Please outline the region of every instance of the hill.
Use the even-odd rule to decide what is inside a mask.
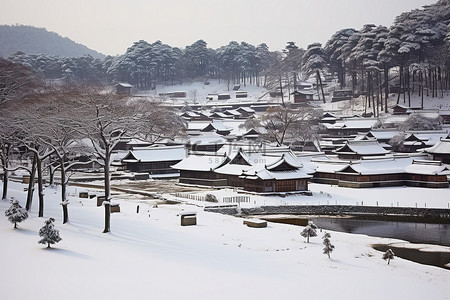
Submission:
[[[103,59],[105,55],[88,48],[69,39],[61,36],[54,32],[50,32],[43,28],[38,28],[30,26],[20,25],[0,25],[0,56],[6,57],[17,51],[21,51],[30,54],[39,54],[54,55],[64,57],[77,57],[88,54],[95,58]]]

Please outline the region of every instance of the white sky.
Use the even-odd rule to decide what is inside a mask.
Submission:
[[[245,41],[255,45],[265,42],[272,51],[283,49],[288,41],[294,41],[298,46],[306,48],[308,44],[315,42],[325,43],[336,31],[349,27],[359,29],[365,24],[371,24],[390,26],[396,16],[405,11],[420,8],[425,5],[434,3],[438,0],[274,0],[270,1],[262,0],[131,0],[125,1],[109,0],[1,0],[0,23],[10,25],[19,24],[43,27],[107,55],[123,54],[134,42],[143,39],[150,43],[159,40],[174,47],[183,48],[200,39],[204,39],[210,48],[217,48],[227,44],[231,41]]]

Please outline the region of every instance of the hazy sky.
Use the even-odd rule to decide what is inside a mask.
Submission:
[[[437,2],[437,0],[272,0],[128,0],[1,0],[0,24],[18,24],[42,27],[87,46],[92,49],[107,55],[123,54],[135,41],[144,40],[150,43],[159,40],[174,47],[183,48],[200,39],[205,40],[210,48],[218,48],[234,40],[238,42],[245,41],[255,45],[265,42],[272,51],[284,49],[287,41],[294,41],[300,48],[314,42],[325,43],[336,31],[346,28],[360,29],[364,24],[371,24],[390,26],[396,16],[405,11],[420,8],[424,5]]]

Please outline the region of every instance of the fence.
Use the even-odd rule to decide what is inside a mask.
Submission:
[[[221,202],[224,203],[239,203],[250,202],[250,197],[248,196],[235,196],[231,197],[223,197]],[[174,194],[177,197],[184,198],[196,201],[206,201],[206,196],[195,195],[187,193],[182,193],[178,192]]]
[[[239,203],[250,202],[250,197],[248,196],[236,196],[232,197],[223,197],[222,202],[225,203]]]
[[[182,193],[178,192],[174,194],[177,197],[184,198],[197,201],[205,201],[206,196],[194,195],[186,193]]]

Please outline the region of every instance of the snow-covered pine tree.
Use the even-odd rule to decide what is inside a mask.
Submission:
[[[43,237],[42,238],[38,243],[43,244],[47,244],[47,248],[50,248],[50,245],[58,242],[62,240],[60,236],[59,235],[59,230],[55,229],[54,226],[53,222],[56,220],[52,217],[50,218],[44,222],[44,226],[39,230],[39,236]]]
[[[389,264],[391,259],[394,259],[395,254],[394,253],[391,249],[389,249],[383,254],[382,258],[385,260],[387,260],[389,266]]]
[[[331,236],[329,232],[328,234],[327,231],[322,238],[323,239],[323,243],[324,247],[323,250],[323,254],[327,254],[330,259],[330,253],[334,250],[335,246],[332,244],[331,244],[330,240]]]
[[[11,202],[11,207],[5,211],[5,215],[11,223],[14,223],[14,228],[17,228],[17,223],[19,223],[27,219],[28,218],[28,214],[25,208],[21,207],[21,206],[17,200],[12,199]]]
[[[309,243],[309,238],[317,236],[317,234],[316,230],[318,227],[311,221],[309,221],[307,226],[305,228],[301,233],[301,236],[307,238],[307,243]]]

